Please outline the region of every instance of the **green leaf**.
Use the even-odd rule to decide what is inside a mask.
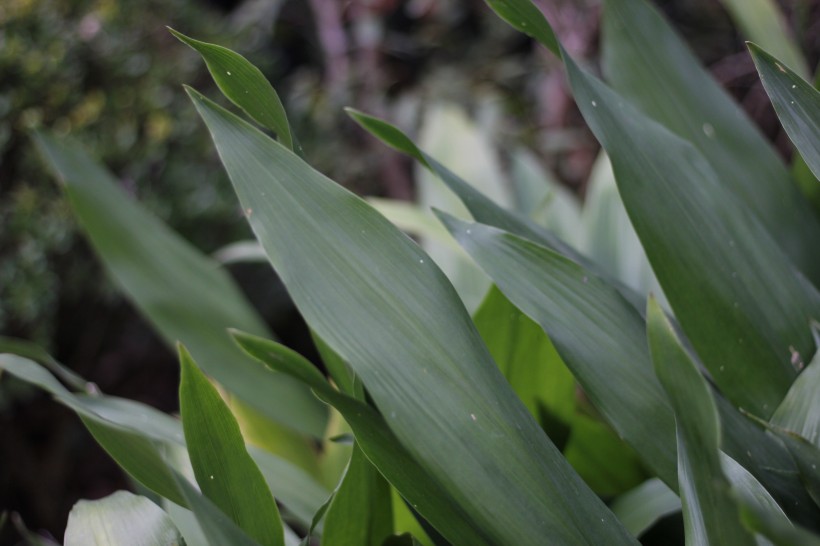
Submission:
[[[183,477],[175,473],[174,477],[178,487],[186,502],[195,516],[211,546],[264,546],[251,538],[231,519],[207,497],[199,492]]]
[[[244,209],[253,208],[248,220],[308,325],[340,356],[352,366],[402,445],[466,512],[485,542],[513,542],[517,544],[541,544],[545,535],[557,543],[634,543],[594,493],[590,491],[549,441],[501,375],[450,283],[420,248],[362,200],[306,165],[299,157],[193,90],[188,92],[209,129]],[[601,521],[601,525],[589,526],[588,521]]]
[[[634,536],[639,537],[660,519],[681,510],[681,499],[659,479],[653,478],[615,499],[611,506],[612,510],[625,526]]]
[[[40,365],[28,359],[14,355],[2,354],[0,358],[0,368],[19,378],[35,385],[54,395],[59,402],[76,412],[95,439],[128,474],[151,490],[183,506],[185,502],[181,496],[167,467],[158,442],[147,435],[153,430],[153,424],[146,413],[130,416],[125,424],[110,421],[96,413],[94,405],[89,405],[89,400],[99,401],[94,398],[76,396],[71,393]]]
[[[797,374],[790,361],[790,348],[806,355],[812,344],[806,325],[820,309],[820,301],[815,290],[803,280],[757,219],[728,190],[698,149],[649,119],[605,85],[579,68],[569,56],[565,56],[565,65],[576,101],[589,125],[610,156],[621,196],[654,270],[681,326],[717,385],[731,402],[765,418],[773,414]]]
[[[820,546],[820,536],[814,534],[800,526],[785,523],[778,515],[759,510],[758,508],[743,501],[739,501],[741,510],[741,517],[747,528],[764,536],[777,546]]]
[[[816,323],[814,325],[815,343],[818,349],[810,362],[793,383],[786,396],[769,421],[774,425],[798,434],[820,448],[820,399],[817,395],[820,390],[820,332]],[[798,361],[798,365],[802,367],[802,361]]]
[[[654,375],[645,343],[645,327],[641,315],[612,287],[574,262],[533,242],[482,224],[469,224],[441,214],[440,218],[461,245],[489,275],[512,302],[546,331],[562,358],[593,404],[624,440],[638,452],[647,466],[669,485],[676,485],[674,424],[672,411]]]
[[[678,451],[678,475],[687,543],[695,544],[734,545],[755,544],[754,539],[741,524],[737,505],[729,493],[730,485],[722,470],[719,447],[721,434],[717,408],[706,381],[681,345],[674,330],[655,300],[650,297],[647,314],[647,333],[650,350],[656,372],[675,411]]]
[[[202,55],[213,78],[224,95],[262,126],[273,131],[286,148],[294,150],[294,141],[284,107],[276,91],[259,69],[242,56],[227,48],[193,39],[169,28],[170,32],[181,41]]]
[[[725,191],[710,198],[722,209],[725,200],[738,201],[748,207],[796,266],[816,283],[820,282],[820,255],[815,248],[820,238],[820,223],[794,184],[788,170],[774,149],[743,111],[702,66],[684,42],[650,3],[644,0],[607,0],[604,7],[603,26],[603,66],[607,79],[620,96],[611,98],[608,108],[617,109],[621,100],[632,101],[648,116],[692,145],[703,156],[684,170],[694,179],[685,183],[685,188],[699,183],[699,178],[717,178]],[[595,125],[588,114],[591,97],[574,90],[574,94],[590,125]],[[695,173],[705,161],[715,175]],[[632,208],[621,181],[619,187],[628,209]],[[636,141],[628,145],[632,151],[644,149]],[[666,291],[663,280],[653,260],[653,266]],[[631,107],[619,112],[628,116],[633,111]],[[705,191],[711,193],[710,182],[704,181]],[[614,162],[620,161],[612,150],[608,150]],[[656,149],[668,149],[668,144],[659,144]],[[652,252],[647,248],[647,252],[652,262]],[[668,292],[679,292],[669,286]]]
[[[776,56],[784,60],[786,65],[806,78],[809,72],[806,61],[803,57],[798,46],[792,38],[786,21],[775,0],[722,0],[723,4],[745,36],[752,41],[757,42]]]
[[[327,510],[322,538],[323,543],[330,545],[337,544],[354,544],[364,546],[379,546],[393,531],[390,486],[376,469],[365,457],[358,447],[354,447],[351,459],[342,481]]]
[[[540,10],[529,0],[485,0],[488,6],[512,26],[521,32],[534,38],[555,54],[559,56],[559,44],[553,30]]]
[[[124,491],[118,491],[108,496],[94,501],[80,500],[73,506],[69,515],[64,540],[64,546],[184,546],[185,542],[169,516],[149,499]]]
[[[474,316],[474,322],[495,361],[515,392],[533,415],[537,417],[540,404],[566,423],[570,423],[575,413],[575,380],[542,328],[514,306],[497,287],[493,286]]]
[[[789,518],[777,502],[754,476],[733,459],[725,454],[721,454],[721,467],[724,474],[731,484],[734,495],[737,500],[749,506],[754,506],[756,510],[768,513],[773,517],[779,518],[783,524],[791,525]]]
[[[357,444],[368,458],[412,506],[443,534],[473,544],[485,544],[487,541],[472,524],[472,520],[442,486],[412,456],[391,431],[383,417],[371,407],[348,395],[337,392],[320,376],[309,371],[316,368],[300,355],[277,343],[240,332],[233,332],[236,341],[249,354],[274,370],[290,374],[303,380],[313,388],[317,395],[340,412],[354,432]]]
[[[170,345],[180,341],[187,346],[205,371],[230,391],[267,416],[301,432],[321,437],[326,421],[326,411],[305,388],[287,376],[275,375],[251,362],[235,346],[225,330],[230,326],[263,335],[270,335],[262,320],[246,301],[230,277],[215,262],[203,255],[141,207],[129,199],[112,176],[98,165],[76,143],[37,133],[35,140],[44,158],[61,181],[73,209],[97,253],[113,278]]]
[[[180,408],[188,450],[196,479],[203,493],[252,538],[264,546],[284,546],[282,525],[277,506],[260,470],[247,451],[237,422],[215,388],[198,368],[185,348],[180,344],[179,352],[181,368],[180,395]]]
[[[782,62],[756,45],[749,42],[748,46],[765,88],[788,135],[816,177],[820,177],[820,92]]]
[[[582,265],[586,268],[606,278],[642,313],[645,307],[644,298],[607,274],[596,264],[575,250],[551,232],[526,217],[507,210],[501,207],[419,148],[404,134],[397,128],[385,121],[349,108],[346,112],[362,127],[391,147],[414,158],[426,168],[435,173],[448,188],[457,195],[476,221],[502,229],[539,243]]]

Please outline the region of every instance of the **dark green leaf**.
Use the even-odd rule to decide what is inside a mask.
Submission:
[[[674,423],[672,411],[654,375],[645,342],[645,327],[641,315],[612,287],[574,262],[533,242],[482,224],[471,224],[440,214],[441,219],[461,245],[497,284],[507,297],[546,331],[559,353],[594,405],[625,441],[635,448],[649,467],[670,486],[676,486]]]
[[[756,45],[749,43],[749,48],[765,88],[786,131],[800,153],[816,177],[820,177],[820,92],[783,63]],[[810,232],[806,232],[803,237],[808,237]]]
[[[790,363],[791,349],[806,355],[812,344],[806,324],[820,309],[818,293],[803,280],[754,215],[731,194],[698,149],[651,120],[594,77],[579,68],[570,57],[565,55],[565,64],[576,101],[593,132],[610,155],[621,195],[648,257],[681,326],[722,392],[735,404],[767,418],[773,413],[798,373]]]
[[[650,351],[657,375],[668,395],[675,413],[678,451],[678,476],[687,542],[694,544],[735,545],[754,544],[754,539],[741,525],[738,508],[730,493],[730,485],[721,468],[720,453],[720,425],[717,408],[705,379],[680,343],[674,330],[655,300],[650,297],[647,314],[647,333]]]
[[[621,100],[634,101],[647,117],[654,119],[674,134],[689,142],[702,156],[689,167],[666,167],[670,169],[684,169],[693,179],[679,182],[686,188],[698,184],[700,178],[717,178],[725,191],[710,198],[720,208],[727,200],[737,201],[748,207],[786,254],[813,281],[820,282],[820,254],[815,250],[820,237],[820,223],[795,186],[786,167],[773,148],[743,111],[701,65],[683,41],[660,14],[646,0],[606,0],[603,20],[603,62],[606,76],[621,96],[605,101],[610,109],[617,109]],[[580,106],[590,112],[590,101],[596,98],[580,94],[576,88],[573,92]],[[702,168],[697,164],[707,164],[715,174],[694,174]],[[632,208],[622,186],[621,176],[618,181],[628,210]],[[645,149],[633,141],[629,146],[632,151]],[[671,287],[667,287],[658,274],[665,291],[678,293]],[[606,142],[602,142],[612,157],[616,155]],[[705,191],[711,194],[710,183],[704,180]],[[629,116],[632,107],[619,112]],[[596,125],[585,111],[588,124]],[[647,253],[652,262],[652,251],[647,247]],[[653,196],[651,200],[655,202],[662,198]]]
[[[785,523],[775,514],[762,511],[755,507],[740,500],[741,516],[743,521],[747,528],[764,536],[777,546],[820,546],[820,536],[814,534],[802,527]]]
[[[288,149],[294,150],[294,143],[286,113],[278,94],[259,69],[242,56],[227,48],[193,39],[169,28],[170,32],[181,41],[202,55],[211,74],[218,87],[229,100],[241,108],[252,118],[261,125],[273,131]]]
[[[362,200],[309,167],[299,157],[193,90],[188,92],[210,130],[219,153],[248,216],[250,224],[307,323],[341,357],[351,365],[406,450],[461,506],[485,541],[540,545],[548,535],[557,544],[635,543],[596,496],[572,470],[504,380],[450,283],[418,246]],[[601,521],[601,525],[589,526],[588,521]]]
[[[504,209],[421,150],[404,134],[396,127],[382,120],[352,109],[347,109],[348,114],[365,129],[391,147],[414,158],[426,168],[435,173],[450,190],[458,196],[476,221],[499,228],[543,245],[580,264],[591,271],[604,277],[614,286],[643,314],[645,306],[644,298],[628,287],[607,275],[599,266],[576,251],[552,233],[526,217]]]
[[[100,257],[117,283],[170,344],[180,341],[187,346],[205,371],[231,392],[269,417],[302,432],[321,437],[326,421],[326,411],[303,386],[287,376],[273,374],[250,361],[232,343],[225,328],[234,327],[262,335],[269,335],[262,320],[245,300],[232,280],[216,263],[199,252],[125,195],[111,175],[99,166],[76,144],[67,140],[58,140],[43,133],[36,135],[36,141],[44,157],[62,182],[74,211]]]
[[[277,506],[260,470],[247,451],[237,422],[215,388],[198,368],[184,347],[180,346],[181,381],[179,398],[184,431],[193,470],[202,492],[252,538],[264,546],[284,546],[283,529]]]
[[[353,430],[358,445],[369,459],[412,506],[446,536],[459,537],[472,544],[483,544],[487,542],[471,524],[470,519],[437,481],[433,479],[400,443],[387,425],[383,417],[371,407],[348,395],[337,392],[324,380],[320,382],[312,379],[310,385],[320,397],[339,411]],[[313,373],[300,371],[296,368],[315,368],[312,364],[300,355],[277,343],[239,332],[233,332],[236,342],[250,355],[277,371],[288,373],[300,378],[313,378]]]
[[[390,486],[372,464],[365,457],[358,447],[354,448],[349,464],[341,483],[332,500],[325,516],[325,522],[322,539],[325,544],[354,544],[364,546],[378,546],[393,532]]]

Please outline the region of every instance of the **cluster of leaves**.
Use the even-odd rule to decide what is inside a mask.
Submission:
[[[811,324],[820,316],[819,222],[775,152],[701,67],[662,17],[645,0],[606,0],[603,20],[605,83],[578,65],[560,44],[546,19],[529,0],[489,0],[492,10],[561,58],[574,97],[586,121],[609,155],[620,196],[670,307],[665,309],[525,215],[501,207],[385,121],[357,111],[348,112],[362,127],[433,172],[461,201],[472,220],[435,211],[443,226],[495,284],[471,318],[447,277],[424,250],[365,202],[307,165],[278,97],[260,71],[231,50],[174,34],[202,55],[222,93],[271,136],[188,87],[188,95],[207,126],[258,242],[311,328],[332,382],[301,356],[276,342],[224,272],[124,195],[112,177],[75,144],[41,132],[36,137],[43,156],[64,184],[69,201],[112,276],[170,343],[179,342],[181,421],[134,402],[102,395],[30,344],[5,342],[1,368],[48,391],[79,415],[94,437],[170,516],[180,533],[156,509],[119,496],[102,502],[100,511],[79,504],[65,543],[87,542],[90,530],[141,514],[145,532],[171,543],[294,545],[320,536],[325,544],[632,544],[658,517],[681,508],[687,542],[708,544],[818,544],[820,436],[816,395],[820,371]],[[820,173],[820,94],[785,63],[750,44],[758,70],[789,135],[815,174]],[[645,479],[653,478],[607,505],[603,500]],[[230,393],[224,401],[205,373]],[[608,445],[603,460],[592,455]]]

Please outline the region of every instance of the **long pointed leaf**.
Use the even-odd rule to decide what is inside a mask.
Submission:
[[[187,346],[205,371],[230,391],[269,417],[302,432],[321,438],[326,420],[325,410],[303,386],[286,376],[277,376],[251,362],[235,346],[225,330],[230,326],[263,335],[269,335],[263,321],[248,304],[232,280],[216,263],[202,254],[125,195],[112,175],[98,165],[77,144],[40,133],[35,138],[43,156],[61,181],[74,211],[99,256],[114,279],[170,345],[180,341]]]
[[[738,507],[730,494],[729,482],[722,471],[719,447],[721,433],[717,408],[705,380],[680,343],[675,332],[656,301],[650,297],[647,314],[647,334],[651,355],[657,375],[667,393],[675,412],[678,450],[678,474],[687,543],[709,545],[754,545],[754,539],[742,526]]]
[[[283,145],[293,150],[294,144],[286,112],[276,91],[258,68],[236,52],[221,46],[193,39],[169,28],[170,32],[181,41],[202,55],[214,80],[225,96],[261,125],[275,132]]]
[[[441,219],[456,239],[497,284],[507,297],[546,331],[559,353],[594,405],[624,440],[636,449],[648,467],[673,488],[676,484],[674,422],[672,411],[654,374],[645,347],[645,327],[642,317],[615,289],[567,258],[527,240],[482,224],[471,224],[440,214]]]
[[[820,236],[820,223],[792,181],[788,170],[773,148],[740,108],[701,65],[683,41],[660,14],[645,0],[606,0],[604,12],[604,69],[608,79],[623,98],[633,101],[650,117],[695,147],[716,174],[723,187],[750,209],[798,267],[815,282],[820,282],[820,253],[815,252]],[[717,202],[730,197],[713,196]],[[582,107],[584,101],[574,92]]]
[[[787,66],[759,47],[750,43],[749,48],[765,88],[786,131],[815,176],[820,178],[820,92]]]
[[[451,285],[420,248],[361,200],[306,165],[295,155],[248,124],[191,90],[191,98],[209,129],[255,233],[308,324],[341,357],[354,368],[402,444],[464,507],[480,530],[495,541],[538,544],[548,535],[556,543],[633,543],[598,498],[583,483],[544,435],[501,375]],[[602,521],[602,526],[588,526],[589,521]]]
[[[601,82],[580,69],[570,57],[565,55],[565,64],[575,98],[590,127],[609,154],[624,204],[678,320],[721,391],[735,404],[766,418],[774,412],[797,374],[791,362],[791,350],[807,355],[813,342],[805,325],[820,311],[817,293],[802,279],[754,215],[730,193],[698,149],[645,116]]]
[[[184,431],[193,470],[202,492],[252,538],[264,546],[284,546],[283,528],[277,506],[261,472],[247,451],[237,422],[215,388],[197,367],[184,346],[180,346],[181,378],[179,396]]]

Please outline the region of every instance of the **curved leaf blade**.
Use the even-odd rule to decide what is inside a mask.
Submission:
[[[789,171],[773,148],[743,111],[700,64],[688,47],[656,9],[645,0],[607,0],[604,7],[603,26],[603,65],[607,79],[622,98],[632,101],[644,114],[694,146],[730,195],[712,196],[716,200],[738,200],[747,206],[800,270],[816,283],[820,281],[820,255],[816,251],[816,241],[820,240],[820,223],[792,180]],[[576,96],[581,106],[590,101]]]
[[[687,542],[692,544],[735,545],[755,545],[754,539],[741,524],[738,507],[730,494],[730,485],[722,470],[719,447],[721,433],[717,409],[705,380],[680,344],[676,334],[656,301],[650,297],[647,314],[647,333],[650,351],[657,375],[668,395],[675,412],[678,449],[678,474]]]
[[[198,368],[183,345],[179,347],[181,377],[179,395],[183,427],[193,470],[202,492],[252,538],[264,546],[284,546],[284,533],[278,508],[261,472],[247,451],[237,422],[215,388]]]
[[[69,514],[64,539],[64,546],[184,546],[185,542],[180,533],[166,513],[149,499],[124,491],[118,491],[108,496],[95,501],[79,500],[72,508]]]
[[[187,346],[205,371],[230,391],[267,416],[298,431],[321,438],[327,418],[325,410],[303,386],[286,376],[272,374],[251,362],[235,346],[225,330],[230,326],[263,335],[270,335],[263,321],[246,301],[233,281],[217,263],[205,256],[132,200],[121,190],[113,176],[99,165],[76,143],[37,133],[35,140],[44,158],[61,181],[73,209],[99,257],[113,278],[132,302],[152,324],[170,346],[180,341]]]
[[[294,141],[284,107],[276,91],[259,69],[238,53],[221,46],[193,39],[173,29],[167,29],[178,39],[199,53],[203,58],[215,82],[226,97],[262,126],[272,130],[286,148],[294,150]]]
[[[645,349],[645,327],[642,317],[615,289],[579,265],[552,251],[520,237],[482,224],[466,223],[440,212],[439,217],[461,245],[486,272],[513,303],[546,331],[559,353],[594,405],[625,441],[636,449],[646,465],[670,486],[676,486],[674,422],[672,412],[661,387],[654,375],[649,357]]]
[[[478,529],[493,541],[538,545],[546,534],[557,543],[634,543],[606,508],[574,473],[503,379],[451,285],[420,248],[361,200],[307,166],[300,158],[247,124],[190,89],[190,96],[209,129],[243,206],[250,211],[248,220],[306,321],[321,339],[354,368],[402,444],[439,483],[462,504]],[[592,527],[586,522],[602,520],[602,525]]]
[[[790,348],[806,355],[813,342],[805,325],[820,311],[820,301],[815,290],[803,280],[754,215],[730,193],[698,150],[644,115],[601,82],[580,69],[568,55],[564,61],[575,98],[592,131],[610,155],[621,196],[660,283],[684,331],[722,392],[735,404],[767,418],[775,411],[797,374],[790,361]]]
[[[815,176],[820,178],[820,92],[786,65],[753,43],[749,43],[748,46],[762,81],[784,128]]]

